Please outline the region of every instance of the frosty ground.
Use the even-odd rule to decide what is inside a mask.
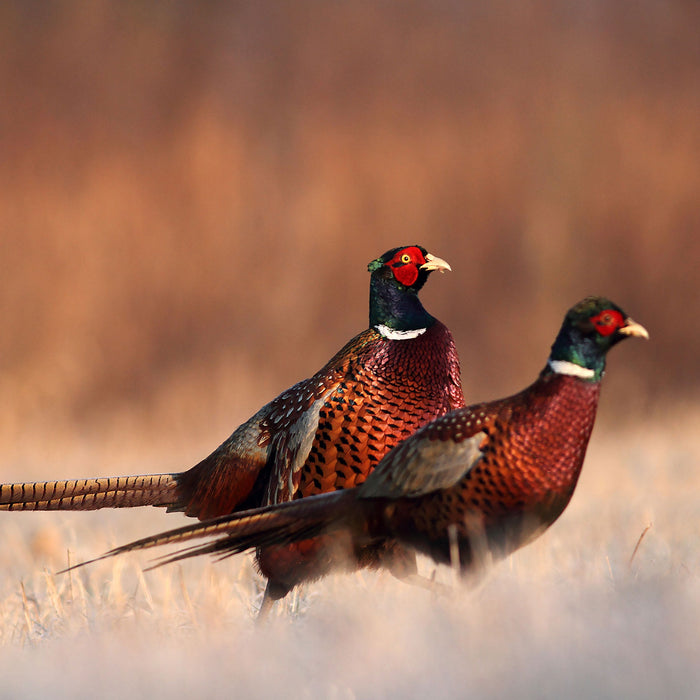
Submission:
[[[84,513],[0,513],[3,547],[0,553],[1,673],[0,697],[24,697],[48,694],[54,697],[144,697],[158,695],[213,697],[367,698],[432,697],[694,697],[700,684],[700,490],[699,445],[689,420],[627,430],[623,435],[595,434],[574,501],[556,525],[535,543],[498,565],[476,590],[457,586],[452,595],[440,596],[402,584],[387,574],[366,572],[335,576],[308,586],[276,610],[271,620],[260,627],[253,621],[263,586],[248,556],[217,563],[204,558],[143,573],[153,555],[135,555],[102,562],[67,575],[53,574],[67,563],[82,560],[135,537],[182,524],[182,517],[154,510]],[[64,462],[60,476],[86,475],[95,455],[83,449]],[[439,580],[453,584],[453,572],[444,566],[437,571]],[[123,453],[124,464],[113,464],[115,474],[137,456]],[[431,576],[434,566],[423,559],[423,571]],[[161,453],[153,461],[173,459]]]

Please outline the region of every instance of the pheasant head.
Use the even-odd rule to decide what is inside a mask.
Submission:
[[[634,321],[618,306],[604,297],[591,296],[581,301],[569,310],[553,345],[545,372],[573,375],[594,382],[600,381],[604,373],[607,352],[620,341],[629,337],[649,338],[649,334],[644,327]]]
[[[391,249],[383,255],[369,263],[368,268],[371,274],[370,291],[370,325],[375,328],[385,337],[391,339],[402,339],[414,337],[436,321],[423,307],[418,297],[418,292],[422,288],[431,272],[436,271],[452,270],[447,262],[429,253],[421,246],[414,245]]]

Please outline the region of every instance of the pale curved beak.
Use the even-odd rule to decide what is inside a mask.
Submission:
[[[649,333],[642,325],[628,318],[623,326],[619,330],[620,333],[626,336],[636,337],[648,340],[649,338]]]
[[[419,267],[421,269],[429,271],[434,271],[436,270],[440,272],[451,271],[451,266],[444,260],[429,253],[425,256],[427,261]]]

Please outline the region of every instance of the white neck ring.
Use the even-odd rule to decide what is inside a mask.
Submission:
[[[421,335],[426,332],[427,328],[422,328],[407,330],[396,330],[382,324],[375,325],[375,328],[384,338],[392,340],[404,340],[413,339]]]
[[[549,359],[548,363],[553,372],[585,379],[592,379],[595,375],[595,371],[591,369],[583,367],[574,363],[567,361]]]

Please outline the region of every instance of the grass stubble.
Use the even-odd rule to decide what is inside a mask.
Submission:
[[[143,697],[154,694],[250,697],[466,697],[693,697],[700,686],[700,535],[700,476],[697,469],[700,445],[687,420],[649,430],[643,426],[618,434],[595,435],[576,495],[561,520],[536,542],[498,565],[477,588],[456,587],[450,596],[438,596],[400,583],[387,574],[369,572],[332,576],[292,594],[263,627],[253,621],[264,588],[249,556],[217,562],[205,558],[144,572],[153,556],[145,554],[111,559],[59,576],[53,572],[130,539],[178,524],[178,516],[151,510],[80,513],[1,513],[2,548],[0,552],[0,670],[3,678],[0,697],[20,697],[45,693],[57,697]],[[453,572],[444,566],[435,572],[438,580],[453,584]],[[436,571],[429,560],[420,561],[426,576]]]

